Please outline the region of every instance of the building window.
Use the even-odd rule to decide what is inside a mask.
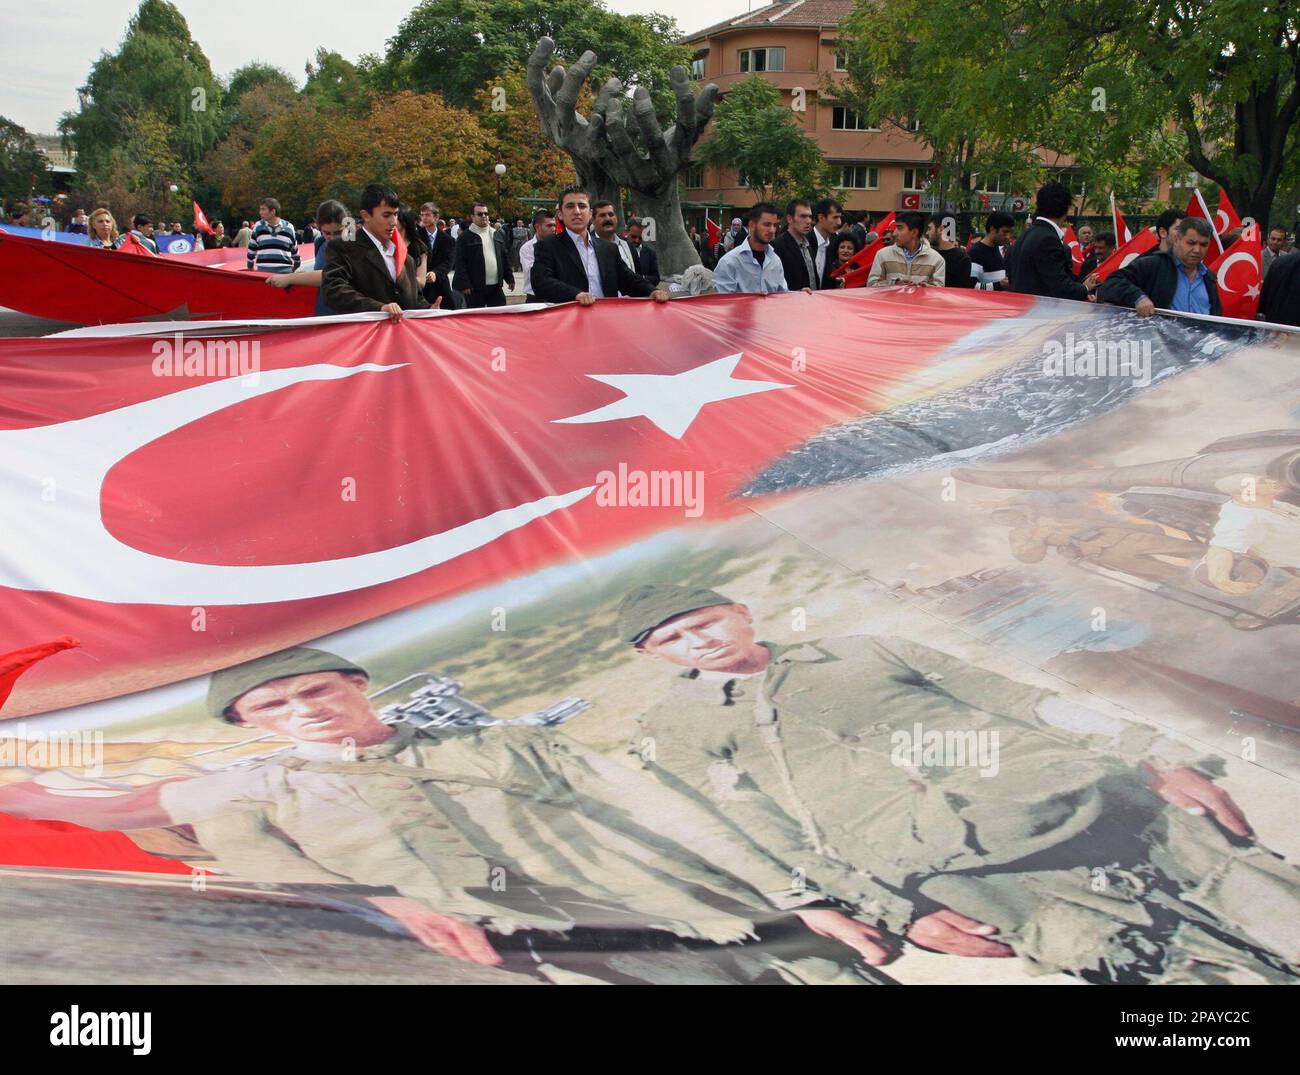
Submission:
[[[704,164],[696,162],[690,165],[687,170],[686,179],[686,186],[690,189],[696,189],[704,187]]]
[[[870,131],[879,129],[871,126],[854,111],[844,106],[834,106],[832,114],[832,130],[855,130]]]
[[[918,132],[920,129],[920,122],[919,117],[913,116],[908,121],[906,125],[907,129],[912,132]]]
[[[918,191],[924,189],[924,176],[928,174],[926,171],[916,168],[903,168],[903,189],[909,191]]]
[[[982,193],[997,194],[1003,194],[1008,193],[1010,184],[1010,177],[1009,173],[993,175],[982,175],[978,177],[982,181],[978,188]]]
[[[706,75],[706,57],[701,56],[693,59],[691,63],[690,76],[694,79],[703,79]]]
[[[784,71],[784,63],[785,51],[784,47],[741,49],[739,55],[740,69],[741,73],[776,72]]]
[[[847,71],[847,58],[846,51],[842,49],[835,50],[834,66],[834,70],[839,71]]]
[[[848,164],[841,167],[840,182],[836,185],[845,189],[864,189],[873,190],[879,188],[879,170],[877,166],[861,164]]]

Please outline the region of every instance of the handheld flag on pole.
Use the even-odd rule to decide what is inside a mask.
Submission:
[[[843,278],[845,288],[851,288],[864,286],[875,258],[884,245],[884,233],[894,227],[896,213],[892,211],[871,228],[877,235],[877,239],[865,246],[850,259],[831,271],[832,278]]]
[[[1219,194],[1218,205],[1214,222],[1216,230],[1220,236],[1242,226],[1242,221],[1232,204],[1226,191],[1221,189]]]
[[[1113,253],[1094,270],[1100,281],[1104,281],[1114,271],[1126,265],[1138,257],[1156,248],[1159,242],[1154,226],[1141,231]]]
[[[711,250],[715,248],[721,241],[721,229],[719,225],[712,220],[706,211],[705,216],[706,235],[708,244]]]
[[[1110,204],[1114,234],[1117,249],[1121,248],[1131,241],[1133,237],[1116,202],[1112,191],[1110,198]]]
[[[1224,316],[1254,320],[1258,313],[1263,276],[1261,233],[1258,224],[1251,224],[1233,244],[1222,255],[1208,262],[1208,266],[1215,274]]]
[[[213,230],[206,216],[196,201],[193,202],[194,224],[196,231],[201,231],[208,234],[213,234]]]

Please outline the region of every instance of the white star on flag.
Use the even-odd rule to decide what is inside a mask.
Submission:
[[[1260,295],[1261,289],[1259,285],[1251,284],[1246,289],[1245,294],[1247,298],[1255,298]]]
[[[795,385],[764,381],[740,380],[730,376],[743,356],[740,352],[677,374],[628,374],[620,375],[590,374],[586,376],[625,392],[625,398],[588,412],[551,421],[563,424],[595,423],[644,416],[673,438],[681,439],[704,406],[709,403],[777,389],[791,388]]]

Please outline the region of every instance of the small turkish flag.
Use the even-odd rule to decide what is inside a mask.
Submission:
[[[196,231],[202,231],[209,234],[214,233],[206,216],[196,201],[193,202],[194,220],[194,224]]]
[[[1252,320],[1257,317],[1263,276],[1261,234],[1257,224],[1252,224],[1245,230],[1240,238],[1219,257],[1209,262],[1208,266],[1215,274],[1224,316]]]
[[[1072,226],[1066,229],[1064,236],[1064,241],[1071,255],[1072,271],[1077,277],[1085,260],[1081,245]]]
[[[1242,226],[1242,222],[1231,202],[1226,191],[1221,189],[1219,197],[1218,206],[1214,223],[1219,236]]]
[[[124,253],[149,257],[155,256],[152,251],[145,247],[133,233],[128,232],[116,250]]]
[[[1105,280],[1111,273],[1158,246],[1159,240],[1154,227],[1148,227],[1140,232],[1117,250],[1098,266],[1095,271],[1100,280]]]
[[[1110,201],[1116,248],[1120,248],[1132,240],[1133,236],[1116,202],[1112,191]]]
[[[875,241],[865,246],[846,262],[832,270],[831,277],[843,277],[846,289],[864,286],[875,258],[884,245],[883,235],[894,227],[896,214],[892,211],[871,228],[879,236]]]
[[[721,228],[706,213],[705,220],[707,239],[710,249],[716,247],[721,240]]]

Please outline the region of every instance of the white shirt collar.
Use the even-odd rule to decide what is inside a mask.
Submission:
[[[390,238],[384,244],[378,239],[368,229],[362,228],[363,232],[385,256],[392,257],[395,253],[396,247],[394,241]]]
[[[1042,221],[1048,223],[1056,232],[1059,238],[1063,241],[1065,232],[1063,228],[1056,224],[1056,222],[1044,217],[1039,216],[1035,217],[1035,221]]]

